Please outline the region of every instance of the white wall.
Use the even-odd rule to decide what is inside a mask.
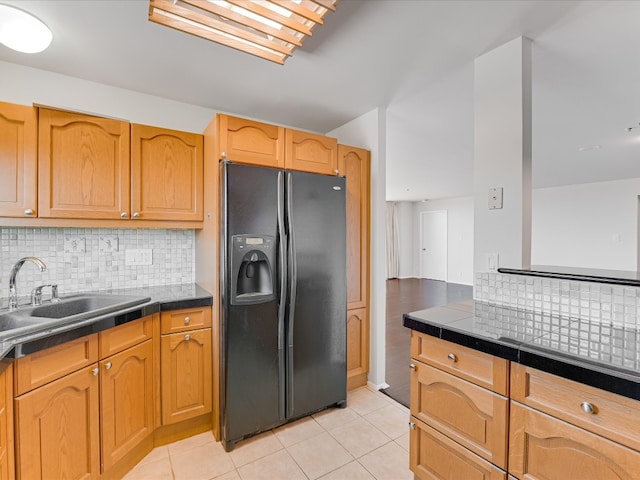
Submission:
[[[531,195],[531,41],[520,37],[475,59],[474,82],[474,272],[484,272],[488,270],[487,254],[499,253],[499,265],[519,268],[528,267],[530,263]],[[503,187],[504,208],[488,210],[488,190],[493,187]]]
[[[385,387],[385,332],[386,310],[386,210],[385,198],[386,182],[385,172],[386,154],[386,111],[379,109],[375,109],[326,134],[338,138],[339,143],[367,148],[371,153],[371,207],[370,300],[370,310],[371,340],[369,381],[379,388]]]
[[[131,122],[193,132],[201,133],[217,112],[213,110],[149,95],[142,93],[101,84],[46,71],[0,61],[0,101],[26,105],[37,104],[126,120]]]
[[[640,178],[537,189],[533,189],[532,226],[532,265],[550,265],[635,271],[637,267],[638,219],[638,197],[640,193]]]
[[[414,227],[413,202],[396,202],[397,206],[399,245],[399,278],[408,278],[416,276],[414,266],[415,259],[414,254],[415,249],[414,242]]]
[[[414,267],[413,276],[420,276],[420,234],[421,226],[420,221],[421,212],[430,211],[447,211],[447,282],[472,285],[474,270],[473,254],[474,250],[474,208],[473,197],[460,197],[450,199],[432,200],[425,202],[414,202],[413,213],[413,262]]]

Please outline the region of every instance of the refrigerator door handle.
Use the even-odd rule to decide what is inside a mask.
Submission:
[[[285,377],[285,324],[287,289],[287,236],[285,228],[285,203],[284,180],[284,172],[278,172],[277,185],[278,204],[277,209],[277,226],[279,257],[279,268],[278,272],[279,288],[280,292],[279,296],[278,313],[278,358],[279,400],[278,404],[279,416],[281,420],[285,420],[285,406],[286,384],[287,380]]]
[[[286,171],[287,179],[287,206],[286,211],[288,230],[288,257],[289,279],[289,300],[287,338],[287,353],[286,357],[287,361],[287,416],[290,417],[293,413],[294,398],[293,373],[293,348],[295,311],[296,299],[297,277],[297,266],[295,244],[295,235],[291,226],[293,225],[292,214],[293,210],[292,179],[292,174]]]

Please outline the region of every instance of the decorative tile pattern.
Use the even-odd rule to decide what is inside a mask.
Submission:
[[[474,289],[474,300],[551,315],[580,319],[634,329],[640,327],[640,288],[580,281],[494,273],[476,273]]]
[[[41,272],[32,264],[24,264],[17,277],[18,294],[26,301],[32,288],[43,283],[57,283],[61,295],[85,291],[190,283],[195,282],[195,230],[147,229],[20,228],[0,227],[0,308],[7,306],[8,287],[10,271],[16,261],[25,256],[37,256],[47,265],[47,271]],[[146,266],[125,266],[125,252],[129,249],[152,249],[153,264]],[[65,244],[85,238],[84,251],[65,251]],[[117,248],[105,248],[104,238],[111,240],[111,246],[117,238]]]

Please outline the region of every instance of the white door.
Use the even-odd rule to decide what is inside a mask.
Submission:
[[[430,211],[428,212],[421,212],[421,227],[420,276],[424,278],[447,281],[447,211]]]

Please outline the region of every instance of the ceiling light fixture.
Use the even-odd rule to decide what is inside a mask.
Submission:
[[[300,47],[304,38],[311,35],[314,27],[318,24],[322,24],[324,16],[330,11],[335,11],[337,0],[150,0],[149,13],[149,20],[162,25],[237,49],[282,65],[292,54],[295,48]]]
[[[44,51],[50,44],[52,40],[52,32],[44,23],[30,14],[17,8],[2,4],[0,4],[0,42],[7,47],[22,53],[38,53]]]

